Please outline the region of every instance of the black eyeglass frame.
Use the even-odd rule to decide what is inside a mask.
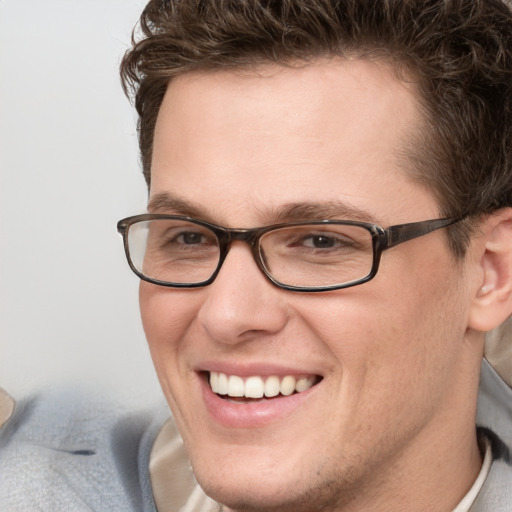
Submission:
[[[396,225],[385,228],[375,224],[365,222],[346,220],[334,220],[304,221],[284,223],[249,229],[234,229],[226,228],[197,219],[185,216],[162,214],[141,214],[122,219],[117,224],[117,230],[122,235],[125,254],[129,265],[133,272],[142,280],[161,286],[179,288],[197,288],[206,286],[212,283],[218,274],[229,251],[231,243],[235,241],[242,241],[249,244],[253,258],[260,270],[273,284],[282,289],[299,292],[318,292],[329,291],[347,288],[359,285],[369,281],[374,278],[378,271],[383,251],[396,246],[402,243],[428,234],[434,231],[460,222],[463,218],[441,218]],[[316,287],[301,287],[283,284],[273,278],[264,265],[264,254],[260,249],[259,239],[265,234],[278,229],[307,225],[343,225],[356,226],[366,229],[372,236],[373,260],[371,269],[367,275],[362,278],[345,283]],[[137,269],[131,259],[128,241],[128,235],[130,227],[138,222],[149,221],[159,219],[184,221],[207,228],[215,234],[219,245],[219,261],[216,268],[208,280],[196,283],[177,283],[162,281],[146,276]]]

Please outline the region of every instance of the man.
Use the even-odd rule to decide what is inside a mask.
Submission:
[[[142,278],[140,292],[142,319],[159,379],[175,422],[136,417],[119,419],[97,414],[111,437],[71,435],[66,444],[44,439],[37,446],[52,446],[53,481],[74,490],[38,506],[44,510],[100,510],[104,510],[189,511],[303,511],[506,512],[512,508],[512,401],[510,389],[483,360],[484,333],[500,327],[512,312],[512,13],[501,0],[281,0],[159,0],[150,2],[141,17],[142,36],[122,62],[125,87],[136,94],[143,168],[149,187],[148,212],[119,222],[130,267]],[[28,479],[7,488],[18,500],[27,494]],[[193,471],[189,466],[173,422],[181,434]],[[13,461],[19,449],[7,451]]]
[[[149,189],[148,213],[119,222],[131,268],[142,278],[140,289],[142,319],[156,370],[203,492],[230,511],[394,511],[511,510],[512,477],[510,452],[496,431],[475,429],[477,395],[485,332],[498,327],[512,312],[512,13],[501,0],[255,1],[161,1],[150,1],[141,19],[142,37],[125,57],[121,68],[125,86],[136,94],[143,168]],[[152,481],[158,509],[166,510],[161,488]],[[509,389],[492,381],[507,396]]]

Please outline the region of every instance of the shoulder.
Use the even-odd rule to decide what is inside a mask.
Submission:
[[[490,441],[493,455],[493,462],[485,482],[470,512],[510,512],[512,505],[512,390],[496,373],[488,363],[484,360],[480,384],[477,421],[482,434]]]
[[[39,510],[56,512],[63,511],[111,511],[116,510],[131,511],[154,510],[146,467],[151,445],[161,425],[169,415],[167,408],[163,405],[158,409],[130,411],[113,402],[101,401],[77,391],[53,391],[20,401],[16,406],[13,415],[0,431],[0,510],[11,511]]]
[[[479,391],[477,417],[477,426],[487,428],[495,433],[512,452],[512,390],[500,377],[487,361],[483,359]]]

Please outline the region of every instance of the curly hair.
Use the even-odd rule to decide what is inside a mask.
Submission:
[[[150,0],[141,16],[139,30],[134,31],[133,46],[125,55],[121,65],[121,75],[125,93],[134,96],[139,119],[139,141],[143,171],[149,186],[153,136],[157,117],[169,80],[182,73],[254,66],[269,62],[284,66],[304,65],[318,58],[335,56],[383,59],[393,64],[400,79],[416,82],[426,127],[418,137],[411,138],[408,156],[413,177],[428,186],[438,198],[441,214],[452,217],[479,216],[512,204],[512,13],[507,0]],[[455,253],[462,256],[470,231],[462,224],[451,229],[451,242]]]

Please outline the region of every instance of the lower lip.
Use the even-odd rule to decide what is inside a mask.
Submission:
[[[219,397],[219,395],[213,393],[205,378],[201,378],[203,398],[207,409],[213,419],[225,427],[234,428],[252,428],[261,427],[280,420],[291,414],[304,404],[309,398],[312,392],[318,385],[316,385],[306,391],[288,396],[281,396],[267,400],[250,402],[245,403],[241,402],[234,403]]]

